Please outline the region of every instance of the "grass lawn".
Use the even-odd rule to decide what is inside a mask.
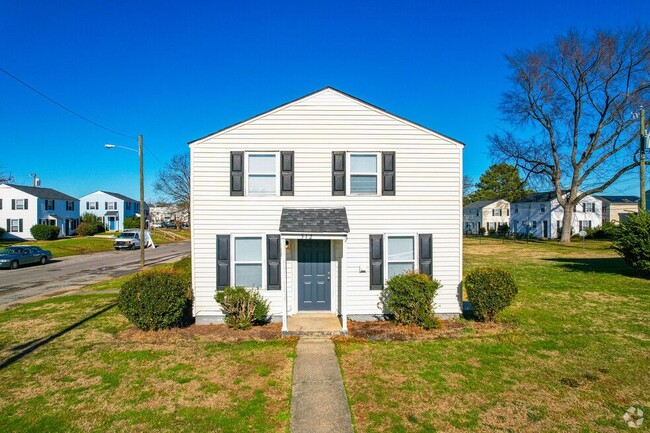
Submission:
[[[50,250],[55,258],[73,255],[85,254],[104,251],[108,251],[113,249],[113,239],[93,237],[74,237],[54,240],[50,241],[36,241],[32,240],[16,241],[8,241],[6,240],[0,241],[0,248],[13,245],[31,245],[38,246],[46,250]]]
[[[88,432],[92,431],[139,432],[246,432],[284,431],[288,430],[290,391],[295,342],[285,340],[233,343],[215,342],[211,335],[166,339],[159,334],[134,332],[124,317],[113,306],[117,295],[88,291],[83,294],[58,297],[28,304],[0,313],[0,432]],[[40,342],[46,343],[20,359],[14,359],[31,345]],[[13,357],[14,363],[2,365]]]
[[[637,277],[604,241],[588,241],[584,252],[580,241],[564,246],[552,241],[530,243],[489,239],[465,239],[465,271],[484,265],[497,265],[510,270],[521,289],[515,303],[501,314],[501,320],[510,324],[497,333],[478,334],[470,327],[459,337],[423,342],[368,342],[351,339],[337,341],[336,346],[356,427],[359,432],[389,431],[454,432],[607,432],[630,431],[623,421],[624,411],[632,405],[650,413],[650,281]],[[650,426],[646,414],[646,422],[638,431],[648,431]]]

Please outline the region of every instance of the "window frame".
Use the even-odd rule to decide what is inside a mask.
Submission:
[[[267,261],[266,241],[266,235],[258,233],[240,233],[231,235],[230,242],[231,242],[230,255],[230,263],[232,264],[230,272],[230,279],[232,287],[237,287],[236,278],[236,268],[237,264],[261,264],[261,287],[244,287],[248,290],[253,289],[261,290],[267,290],[267,276],[265,270],[265,265]],[[261,262],[245,261],[236,261],[236,240],[243,238],[259,238],[261,242]]]
[[[382,196],[381,185],[382,161],[382,152],[346,152],[346,195],[351,196]],[[376,172],[374,173],[365,172],[352,174],[352,164],[351,166],[352,156],[370,156],[376,156]],[[376,189],[374,193],[352,192],[351,178],[354,176],[369,176],[373,174],[376,178]]]
[[[244,152],[244,171],[245,195],[254,197],[263,196],[280,196],[281,182],[281,162],[280,151],[270,151],[266,152],[262,151],[252,151],[250,152]],[[266,193],[250,192],[250,177],[251,175],[249,167],[249,160],[250,156],[274,156],[275,160],[275,170],[272,176],[275,176],[274,189],[274,193]],[[253,176],[257,175],[262,176],[270,176],[270,173],[255,173]]]
[[[114,201],[107,201],[106,204],[106,210],[117,210],[117,203]]]
[[[500,208],[493,208],[492,211],[492,216],[496,216],[500,217],[503,216],[502,213],[502,209]]]
[[[45,199],[45,211],[54,211],[55,209],[55,200],[53,199]]]
[[[98,210],[99,206],[97,206],[97,202],[93,201],[88,201],[88,210]]]
[[[10,219],[10,232],[13,233],[19,233],[20,231],[20,219]],[[15,221],[15,225],[14,227],[14,223]]]
[[[384,259],[384,279],[386,282],[390,279],[388,271],[389,263],[402,263],[409,262],[411,260],[389,261],[389,238],[403,238],[407,237],[413,239],[413,271],[419,272],[419,260],[418,241],[419,237],[417,233],[410,232],[406,233],[393,232],[384,234],[383,238],[383,242],[385,246]]]
[[[74,201],[66,200],[66,211],[74,211]]]
[[[22,198],[24,199],[15,199],[15,210],[25,210],[25,201],[26,199]],[[20,206],[19,204],[20,202]]]

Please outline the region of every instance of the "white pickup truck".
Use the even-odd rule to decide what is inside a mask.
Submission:
[[[130,250],[139,249],[141,245],[140,239],[140,235],[139,230],[135,229],[127,229],[122,232],[114,241],[114,246],[115,250],[129,249]]]

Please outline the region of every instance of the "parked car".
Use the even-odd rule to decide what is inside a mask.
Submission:
[[[140,235],[139,230],[135,229],[130,229],[122,232],[114,241],[114,246],[115,250],[128,249],[130,250],[139,249],[141,245],[140,239]]]
[[[154,228],[161,228],[162,226],[163,225],[159,222],[153,222],[152,224],[151,222],[151,227]]]
[[[167,222],[163,222],[162,225],[163,228],[176,228],[176,224],[170,221],[165,221]]]
[[[43,265],[47,263],[52,257],[52,253],[48,250],[44,250],[36,246],[11,246],[0,250],[0,268],[5,268],[16,269],[21,266],[29,264],[34,264],[39,263]]]

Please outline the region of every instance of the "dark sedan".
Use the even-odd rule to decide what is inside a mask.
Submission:
[[[49,250],[44,250],[39,247],[33,246],[11,246],[0,250],[0,268],[5,268],[16,269],[21,266],[29,264],[34,264],[39,263],[44,265],[52,258],[52,254]]]

